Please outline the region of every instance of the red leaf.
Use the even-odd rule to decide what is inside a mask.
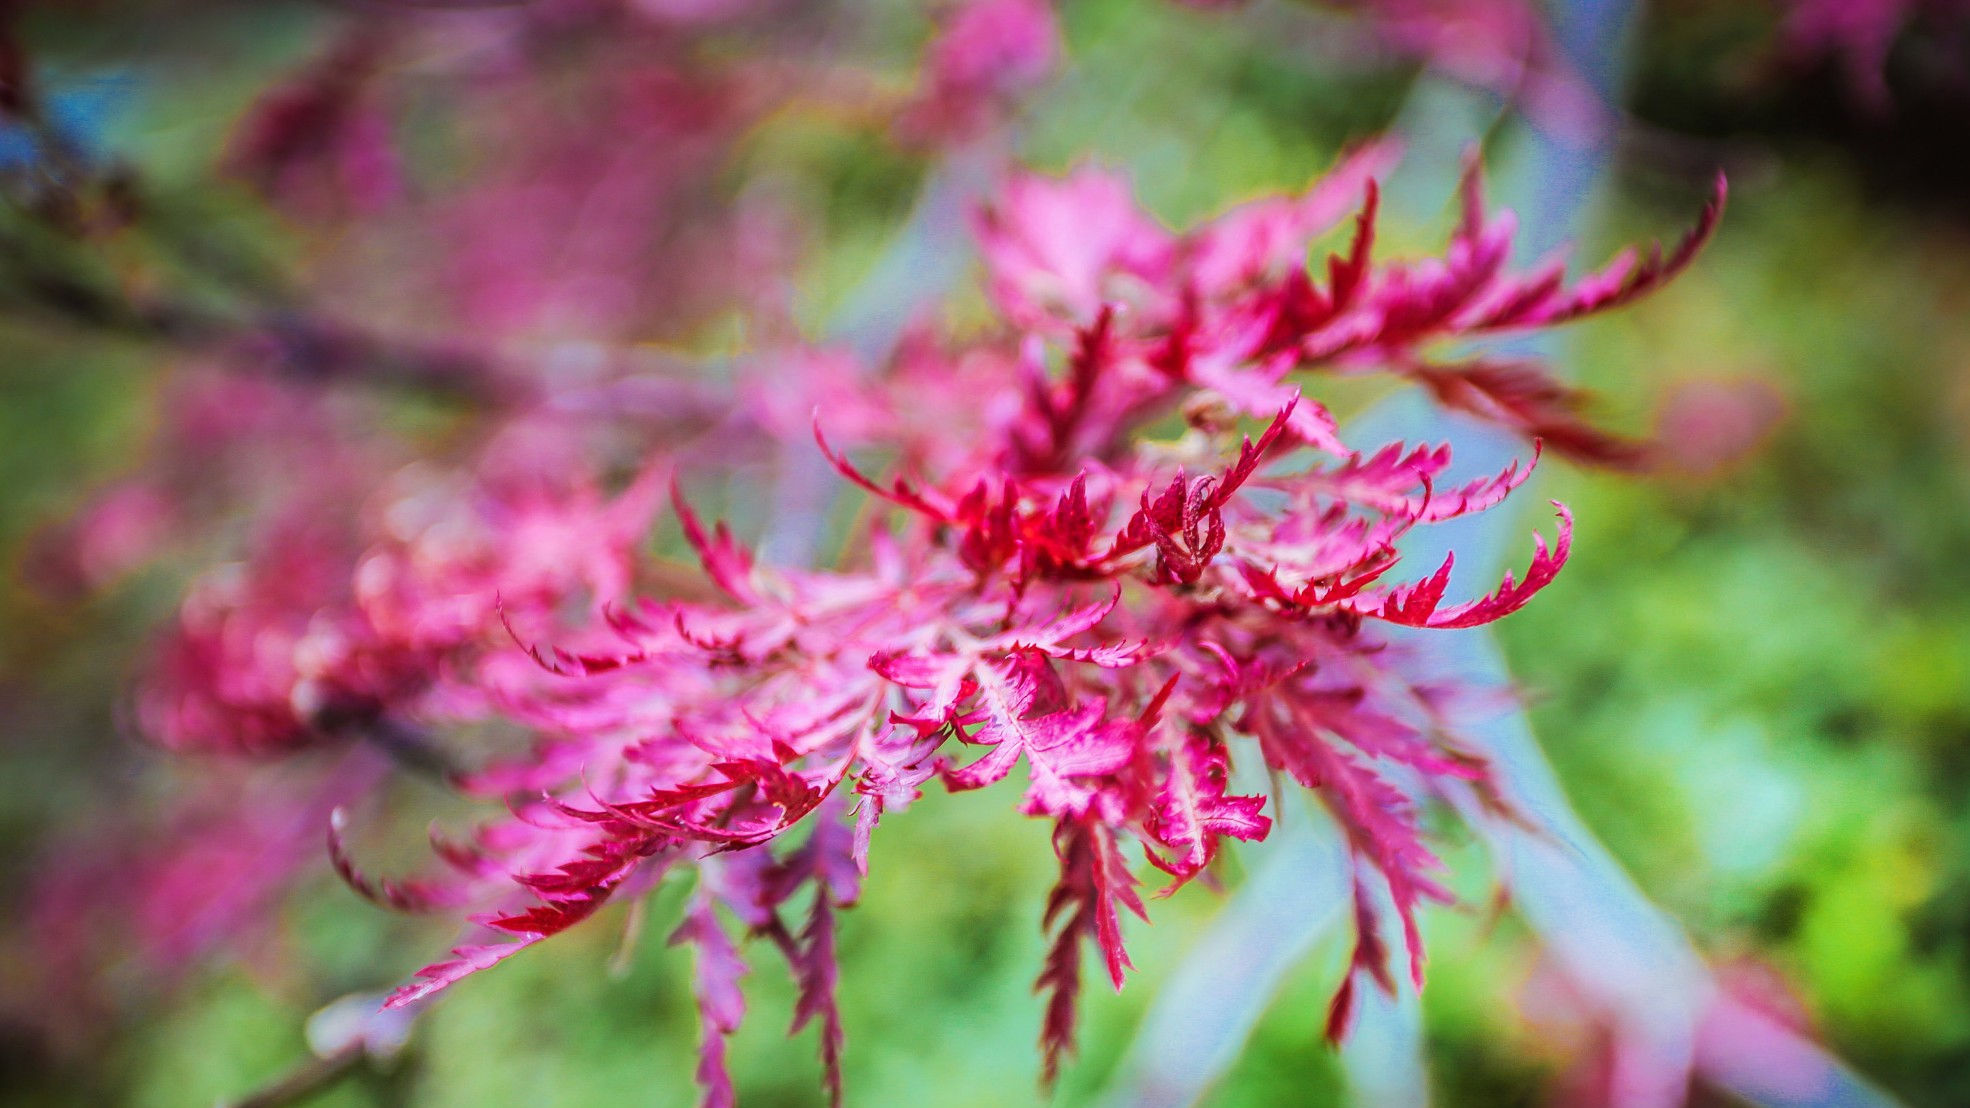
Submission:
[[[753,563],[750,553],[735,540],[723,522],[718,523],[713,534],[708,537],[674,479],[671,485],[672,501],[686,539],[697,554],[707,573],[718,586],[734,599],[747,604],[759,604],[759,597],[750,581]]]
[[[1141,918],[1146,917],[1132,877],[1114,844],[1111,830],[1090,820],[1061,820],[1055,827],[1054,846],[1061,863],[1061,878],[1049,896],[1042,926],[1054,929],[1054,939],[1035,989],[1049,994],[1042,1035],[1043,1057],[1042,1083],[1049,1088],[1056,1082],[1061,1058],[1074,1050],[1082,944],[1091,941],[1101,953],[1112,983],[1119,990],[1130,963],[1121,941],[1119,909],[1125,907]]]
[[[478,945],[462,945],[452,950],[452,958],[426,966],[415,973],[418,982],[398,988],[385,1000],[383,1008],[397,1009],[423,1000],[472,974],[488,968],[528,947],[546,936],[532,935],[513,942]]]
[[[1407,626],[1450,629],[1471,627],[1495,621],[1518,610],[1555,578],[1570,554],[1573,519],[1570,510],[1555,502],[1559,520],[1557,544],[1549,550],[1544,537],[1535,533],[1535,553],[1522,581],[1516,581],[1508,570],[1499,588],[1493,594],[1447,609],[1438,609],[1454,562],[1454,554],[1448,556],[1436,574],[1423,581],[1371,597],[1358,598],[1344,602],[1344,606],[1363,615]]]
[[[747,967],[716,917],[707,898],[695,898],[685,919],[669,938],[672,945],[691,944],[695,951],[693,985],[701,1026],[700,1048],[696,1079],[703,1092],[702,1105],[706,1108],[734,1108],[735,1096],[726,1062],[726,1039],[737,1031],[744,1017],[745,1005],[739,983]]]

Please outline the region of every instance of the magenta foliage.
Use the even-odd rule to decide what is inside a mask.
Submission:
[[[1059,30],[1051,4],[1044,0],[968,0],[952,9],[924,59],[922,86],[915,100],[907,107],[899,125],[905,137],[952,142],[976,138],[1027,93],[1052,75],[1060,53]]]
[[[1840,1099],[1831,1089],[1841,1083],[1825,1056],[1811,1045],[1819,1036],[1804,998],[1777,968],[1749,956],[1728,957],[1713,963],[1690,1019],[1686,1048],[1665,1047],[1661,1032],[1605,994],[1605,986],[1582,976],[1549,950],[1540,954],[1518,996],[1518,1016],[1557,1071],[1552,1103],[1570,1108],[1615,1104],[1682,1103],[1715,1091],[1741,1099],[1799,1103]]]
[[[795,96],[853,109],[867,86],[786,57],[724,50],[705,32],[734,22],[792,37],[812,32],[769,0],[558,0],[478,22],[466,49],[414,20],[363,23],[255,109],[236,136],[231,166],[323,233],[325,257],[297,291],[377,330],[295,315],[284,295],[206,353],[241,376],[168,422],[159,464],[71,537],[74,578],[111,578],[150,532],[186,528],[215,469],[259,519],[246,558],[197,584],[136,695],[138,723],[174,750],[259,756],[385,753],[483,801],[494,814],[463,840],[434,839],[438,873],[406,881],[367,877],[340,816],[327,831],[329,860],[355,890],[393,908],[450,914],[471,930],[388,1003],[411,1006],[680,872],[696,880],[672,942],[692,948],[706,1103],[732,1102],[725,1043],[744,1018],[742,937],[762,938],[786,960],[799,992],[793,1027],[817,1026],[828,1096],[841,1099],[837,923],[859,896],[879,827],[933,786],[970,793],[1013,781],[1018,812],[1048,822],[1060,874],[1045,908],[1043,1073],[1050,1082],[1074,1042],[1083,960],[1092,950],[1117,988],[1128,972],[1124,915],[1145,916],[1140,875],[1160,870],[1167,894],[1210,871],[1227,842],[1264,840],[1277,817],[1258,782],[1291,781],[1317,795],[1342,831],[1354,868],[1356,943],[1329,1020],[1340,1035],[1362,978],[1393,989],[1389,927],[1421,982],[1420,907],[1449,898],[1418,805],[1453,792],[1493,803],[1487,766],[1460,745],[1439,678],[1413,669],[1387,628],[1469,628],[1516,612],[1555,578],[1570,550],[1567,510],[1521,574],[1478,590],[1443,566],[1405,567],[1398,543],[1413,529],[1495,508],[1528,478],[1533,462],[1454,480],[1446,447],[1388,442],[1358,452],[1308,387],[1324,375],[1380,373],[1570,457],[1620,462],[1637,451],[1585,423],[1581,397],[1535,364],[1462,349],[1489,337],[1549,327],[1635,301],[1688,266],[1720,218],[1723,187],[1683,242],[1567,281],[1563,259],[1515,268],[1513,216],[1487,209],[1473,163],[1450,240],[1438,257],[1393,260],[1378,252],[1378,178],[1398,157],[1392,143],[1365,145],[1300,194],[1258,199],[1184,232],[1159,225],[1115,174],[1011,175],[973,219],[996,321],[950,334],[921,322],[878,367],[798,346],[785,282],[787,235],[770,199],[720,204],[718,187],[750,131]],[[981,149],[1060,60],[1054,12],[1039,0],[975,0],[948,10],[916,86],[891,100],[907,140]],[[772,450],[813,450],[865,496],[870,519],[833,566],[779,566],[691,508],[686,496],[772,438]],[[464,466],[390,472],[409,444],[377,448],[292,391],[353,377],[434,387],[492,411]],[[647,345],[730,311],[759,322],[766,350],[709,404],[641,360]],[[448,92],[473,172],[407,182],[391,139],[395,68],[407,65]],[[702,573],[668,578],[640,552],[666,485]],[[1467,4],[1477,31],[1417,48],[1495,63],[1498,5]],[[454,740],[516,729],[533,741],[524,752],[454,759]],[[659,416],[621,442],[596,414],[639,395]],[[266,481],[283,447],[316,470]],[[331,789],[309,794],[310,810],[365,800]],[[889,450],[895,472],[877,479],[862,451]],[[1331,232],[1339,249],[1310,268],[1308,255]]]
[[[337,504],[380,477],[392,451],[355,433],[305,391],[277,380],[230,372],[218,361],[186,367],[160,396],[159,427],[135,471],[105,488],[70,519],[40,535],[29,567],[34,582],[53,598],[73,598],[104,588],[213,526],[213,516],[243,507],[266,519],[286,515],[294,500],[306,498],[321,518],[320,503]],[[317,464],[303,473],[287,462],[290,452],[307,454]]]
[[[403,184],[387,115],[376,101],[379,70],[391,38],[382,24],[365,24],[340,40],[327,54],[296,77],[265,94],[235,134],[229,167],[274,197],[301,208],[348,204],[364,215],[380,209],[396,198]]]
[[[1633,457],[1634,448],[1595,431],[1579,418],[1582,397],[1530,362],[1436,361],[1426,351],[1433,341],[1550,326],[1628,303],[1686,268],[1715,228],[1723,207],[1723,179],[1694,229],[1672,251],[1623,252],[1601,270],[1566,285],[1561,258],[1519,275],[1507,267],[1516,223],[1511,213],[1487,214],[1475,164],[1465,173],[1461,219],[1443,258],[1379,264],[1372,254],[1378,202],[1369,184],[1347,253],[1329,258],[1325,285],[1295,262],[1313,236],[1338,220],[1363,179],[1390,156],[1383,146],[1356,154],[1297,201],[1260,201],[1184,236],[1169,236],[1133,209],[1124,184],[1096,170],[1083,170],[1064,181],[1020,179],[980,224],[995,295],[1010,319],[1056,335],[1081,327],[1081,341],[1113,346],[1124,366],[1141,368],[1117,402],[1143,408],[1169,395],[1176,377],[1244,415],[1264,417],[1282,407],[1291,393],[1282,378],[1310,364],[1392,371],[1424,384],[1441,404],[1519,429],[1570,455],[1606,462]],[[1325,411],[1310,403],[1296,409],[1293,431],[1309,443],[1343,455]],[[1125,308],[1121,324],[1097,317],[1098,304]]]
[[[1786,9],[1782,46],[1796,60],[1831,59],[1838,62],[1853,91],[1864,106],[1880,112],[1891,104],[1886,71],[1890,53],[1898,37],[1913,28],[1926,26],[1944,31],[1938,39],[1960,36],[1970,15],[1970,4],[1960,0],[1787,0],[1779,6]]]
[[[505,626],[538,625],[569,600],[612,602],[628,590],[632,549],[647,527],[660,483],[653,469],[616,498],[605,498],[560,449],[529,457],[524,429],[494,443],[478,477],[462,489],[430,475],[406,475],[364,527],[309,506],[291,508],[277,520],[247,563],[217,570],[196,585],[138,695],[138,713],[147,735],[169,747],[267,755],[348,736],[376,738],[391,716],[413,711],[470,719],[484,714],[483,694],[460,682],[439,683],[444,672],[467,672],[488,646],[505,646]],[[549,465],[571,467],[550,479]]]
[[[1592,88],[1567,61],[1548,24],[1545,5],[1536,0],[1316,0],[1321,5],[1357,18],[1369,49],[1426,65],[1443,76],[1490,92],[1515,104],[1536,124],[1572,139],[1594,133],[1606,111]],[[1182,0],[1198,8],[1236,7],[1241,0]]]
[[[1369,23],[1375,36],[1391,50],[1424,61],[1448,76],[1518,102],[1534,122],[1574,135],[1585,133],[1603,110],[1586,81],[1570,66],[1547,25],[1544,6],[1535,0],[1338,0],[1337,7],[1358,10]]]
[[[155,1002],[188,976],[201,960],[221,950],[255,968],[276,972],[296,960],[276,926],[282,900],[299,874],[321,875],[321,830],[336,805],[361,802],[378,787],[388,763],[373,756],[341,759],[329,766],[301,758],[274,768],[207,765],[203,775],[172,794],[161,813],[131,797],[96,817],[86,831],[49,847],[22,899],[21,941],[36,952],[1,1002],[9,1014],[81,1047],[114,1015],[120,983],[142,980],[145,1002]]]
[[[1472,599],[1453,599],[1451,566],[1404,575],[1397,543],[1407,531],[1499,505],[1531,467],[1446,484],[1448,449],[1389,444],[1367,455],[1348,449],[1326,410],[1299,392],[1307,371],[1384,372],[1421,383],[1440,400],[1593,458],[1618,452],[1576,420],[1575,397],[1525,362],[1505,371],[1435,359],[1434,342],[1549,326],[1634,300],[1685,267],[1716,222],[1722,189],[1684,245],[1566,283],[1557,261],[1520,274],[1508,267],[1512,217],[1485,212],[1474,168],[1466,179],[1462,217],[1444,257],[1404,263],[1375,257],[1375,171],[1391,154],[1373,146],[1300,197],[1261,201],[1180,235],[1136,212],[1119,180],[1087,169],[1063,181],[1019,176],[977,224],[1008,331],[956,349],[906,343],[876,389],[888,402],[855,406],[856,439],[898,444],[912,472],[879,482],[827,442],[828,407],[815,414],[817,445],[845,479],[888,508],[834,570],[772,567],[674,493],[678,520],[713,594],[618,602],[642,492],[611,508],[579,488],[551,501],[537,527],[505,498],[483,533],[511,538],[433,562],[386,547],[363,561],[354,616],[383,644],[483,651],[491,595],[507,597],[509,628],[538,664],[441,665],[424,696],[529,725],[540,746],[462,777],[461,787],[511,806],[464,847],[445,847],[451,877],[392,885],[362,877],[338,843],[338,863],[360,890],[403,907],[475,904],[478,934],[389,1002],[414,1004],[684,867],[699,882],[675,941],[695,948],[707,1103],[731,1102],[723,1044],[744,1013],[732,924],[782,951],[801,990],[795,1025],[818,1022],[830,1096],[838,1098],[842,1028],[834,1005],[836,910],[855,902],[876,828],[934,781],[962,793],[1018,776],[1021,812],[1050,822],[1061,875],[1047,905],[1045,1077],[1072,1047],[1083,951],[1094,949],[1117,988],[1129,967],[1121,918],[1145,913],[1132,855],[1171,878],[1167,893],[1210,868],[1225,839],[1264,839],[1267,801],[1234,783],[1270,771],[1316,792],[1342,829],[1355,865],[1357,944],[1329,1024],[1343,1033],[1359,975],[1393,989],[1380,918],[1392,909],[1412,978],[1423,977],[1418,908],[1449,898],[1412,798],[1469,790],[1493,804],[1486,765],[1461,746],[1429,674],[1411,674],[1381,626],[1467,628],[1511,614],[1552,581],[1569,554],[1571,516],[1560,508],[1557,544],[1538,539],[1527,571]],[[599,615],[584,629],[524,617],[579,583]],[[1313,238],[1357,211],[1349,245],[1316,276],[1301,263]],[[882,413],[930,413],[941,448],[922,446],[923,423]],[[589,563],[571,534],[612,536]],[[1179,410],[1189,424],[1171,439],[1154,429]],[[1266,421],[1256,439],[1236,434],[1240,414]]]

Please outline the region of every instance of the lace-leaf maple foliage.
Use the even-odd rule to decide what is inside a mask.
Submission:
[[[1262,769],[1311,790],[1336,818],[1353,860],[1357,940],[1327,1026],[1344,1034],[1360,978],[1394,987],[1380,917],[1393,911],[1408,975],[1422,983],[1421,905],[1450,899],[1416,805],[1433,796],[1500,805],[1483,758],[1457,741],[1461,688],[1414,667],[1380,627],[1466,628],[1509,616],[1554,579],[1570,552],[1571,516],[1557,505],[1557,542],[1536,537],[1526,571],[1476,590],[1445,563],[1405,574],[1397,543],[1409,530],[1496,507],[1529,477],[1539,445],[1597,461],[1636,455],[1580,420],[1580,397],[1530,362],[1438,358],[1440,343],[1554,325],[1631,302],[1687,267],[1719,220],[1724,183],[1684,242],[1566,282],[1561,261],[1511,268],[1512,216],[1486,210],[1475,165],[1464,179],[1461,217],[1442,256],[1403,262],[1376,256],[1377,174],[1394,155],[1371,145],[1301,195],[1255,201],[1181,235],[1139,212],[1121,180],[1096,170],[1013,178],[976,221],[1000,327],[963,343],[919,334],[882,372],[828,391],[814,416],[815,447],[879,509],[834,569],[765,565],[722,525],[708,529],[673,482],[675,514],[713,589],[705,598],[622,599],[614,553],[586,560],[607,582],[589,627],[541,634],[508,625],[530,656],[477,639],[475,663],[430,665],[442,712],[520,722],[539,737],[533,752],[457,776],[459,788],[509,807],[464,843],[440,843],[445,875],[392,884],[363,876],[334,830],[335,861],[356,888],[398,908],[469,912],[472,934],[388,1001],[410,1006],[687,868],[697,879],[672,942],[692,947],[703,1036],[698,1077],[709,1105],[733,1101],[723,1044],[743,1018],[741,935],[764,939],[788,961],[799,993],[794,1027],[819,1024],[828,1092],[838,1100],[843,1032],[835,1001],[837,911],[855,902],[879,825],[935,784],[959,793],[1015,782],[1020,813],[1050,822],[1060,870],[1042,921],[1052,940],[1041,975],[1045,1080],[1072,1049],[1084,953],[1091,948],[1118,989],[1129,970],[1124,915],[1145,915],[1141,878],[1158,872],[1166,895],[1210,868],[1225,839],[1264,840],[1271,801],[1234,788],[1234,765]],[[1419,382],[1439,403],[1498,422],[1534,439],[1531,459],[1464,484],[1446,483],[1448,448],[1397,443],[1350,449],[1329,412],[1301,389],[1324,374],[1373,372]],[[890,447],[899,474],[880,481],[829,443],[830,408],[856,411],[857,441]],[[576,497],[569,526],[621,551],[630,528],[584,523],[644,517],[635,491],[624,510]],[[1311,244],[1354,214],[1343,251],[1309,269]],[[415,592],[415,573],[392,578],[397,604]],[[504,570],[475,564],[476,580],[496,588]],[[519,602],[548,605],[551,577]]]

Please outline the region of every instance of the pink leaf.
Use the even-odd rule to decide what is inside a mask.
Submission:
[[[703,1108],[734,1108],[735,1096],[726,1061],[726,1039],[738,1030],[746,1009],[739,983],[747,967],[713,913],[710,903],[703,897],[695,899],[684,920],[669,939],[672,945],[688,943],[695,949],[693,984],[701,1025],[700,1054],[695,1078],[703,1091]]]

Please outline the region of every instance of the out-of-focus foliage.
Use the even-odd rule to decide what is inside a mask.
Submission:
[[[1675,129],[1718,97],[1714,70],[1689,74],[1694,4],[1666,2],[1653,11],[1639,45],[1643,115],[1665,126],[1626,147],[1594,237],[1623,242],[1681,218],[1653,190],[1719,150],[1744,164],[1731,220],[1706,264],[1653,304],[1578,332],[1571,359],[1618,424],[1693,444],[1684,467],[1647,479],[1548,472],[1580,520],[1573,564],[1503,635],[1545,744],[1586,820],[1713,958],[1758,960],[1779,970],[1830,1045],[1913,1105],[1970,1101],[1970,574],[1970,212],[1900,204],[1908,193],[1831,131],[1747,112],[1733,132],[1692,140]],[[1086,150],[1131,170],[1146,204],[1185,221],[1262,189],[1299,188],[1347,140],[1381,128],[1402,109],[1414,74],[1340,65],[1304,21],[1263,3],[1239,18],[1134,0],[1068,4],[1062,18],[1072,64],[1022,138],[1036,162],[1061,167]],[[1037,1065],[1030,969],[1044,954],[1036,922],[1052,868],[1044,831],[1003,808],[932,795],[895,822],[842,934],[851,1103],[997,1104],[1026,1100]],[[395,983],[449,937],[443,928],[366,907],[324,868],[281,907],[269,949],[226,950],[169,990],[122,959],[100,967],[113,1007],[58,1039],[17,1011],[0,1019],[0,1102],[202,1104],[258,1086],[306,1054],[302,1025],[328,999]],[[592,925],[465,984],[424,1019],[409,1052],[322,1095],[321,1105],[581,1104],[690,1102],[694,1028],[686,953],[653,940],[619,951],[620,905]],[[203,171],[251,94],[318,45],[336,17],[304,5],[153,5],[140,40],[118,4],[37,12],[30,29],[71,109],[160,185],[166,209],[200,234],[237,235],[290,260],[311,247],[241,191],[203,193]],[[110,792],[135,809],[156,800],[171,776],[119,726],[127,675],[194,565],[159,564],[84,605],[54,605],[24,570],[0,591],[0,868],[10,932],[31,870]],[[94,341],[43,320],[0,313],[0,548],[21,565],[49,522],[130,462],[158,383],[145,345]],[[1540,1033],[1533,947],[1515,923],[1491,924],[1476,850],[1452,861],[1471,909],[1429,915],[1431,1075],[1445,1104],[1540,1103],[1569,1061],[1567,1037]],[[826,219],[800,306],[817,320],[848,299],[910,206],[914,162],[847,126],[778,118],[762,125],[746,153],[812,185]],[[1289,978],[1215,1104],[1337,1103],[1340,1078],[1319,1029],[1345,951],[1336,939]],[[1065,1073],[1059,1102],[1094,1102],[1157,987],[1216,906],[1196,888],[1129,935],[1141,979],[1121,998],[1090,992],[1080,1062]],[[764,972],[750,983],[757,1014],[731,1047],[744,1104],[814,1103],[814,1032],[786,1040],[791,988]],[[444,407],[398,400],[392,418],[431,442],[449,430]],[[0,960],[0,987],[23,980],[36,951],[13,942]],[[894,50],[905,59],[924,28],[903,12]],[[664,889],[647,911],[674,919],[681,891]],[[401,808],[422,815],[436,800],[407,784]],[[1755,11],[1733,15],[1749,39],[1770,25]]]
[[[1970,346],[1970,231],[1940,219],[1899,212],[1859,191],[1849,170],[1819,150],[1793,152],[1782,177],[1737,208],[1735,233],[1701,277],[1630,319],[1596,331],[1585,343],[1598,385],[1633,397],[1640,381],[1714,378],[1752,395],[1779,420],[1751,453],[1722,471],[1642,485],[1571,475],[1556,482],[1604,532],[1563,586],[1593,618],[1557,618],[1543,611],[1504,631],[1525,682],[1546,695],[1535,716],[1586,817],[1656,896],[1718,951],[1766,958],[1798,984],[1825,1031],[1860,1065],[1917,1104],[1948,1104],[1970,1093],[1970,817],[1970,633],[1970,582],[1958,570],[1970,529],[1970,469],[1963,443]]]

